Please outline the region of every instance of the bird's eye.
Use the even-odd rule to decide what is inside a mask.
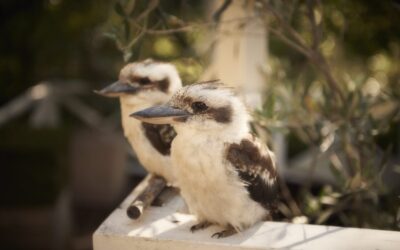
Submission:
[[[138,81],[140,85],[146,85],[151,83],[151,80],[147,77],[143,78],[140,78]]]
[[[193,102],[191,106],[194,113],[200,113],[205,111],[209,108],[208,107],[204,102]]]

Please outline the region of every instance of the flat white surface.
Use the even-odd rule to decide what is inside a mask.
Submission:
[[[358,249],[367,250],[386,249],[400,250],[400,232],[327,226],[295,224],[275,222],[268,222],[260,223],[241,233],[233,236],[221,239],[211,239],[212,234],[221,230],[221,228],[214,226],[204,230],[191,233],[189,229],[195,222],[194,217],[190,215],[176,212],[182,205],[180,198],[176,197],[163,207],[151,207],[146,209],[144,214],[139,220],[133,221],[126,216],[126,208],[142,187],[139,187],[102,223],[93,236],[94,250],[163,249],[173,250],[178,249],[284,249],[301,249],[305,250],[318,249]]]

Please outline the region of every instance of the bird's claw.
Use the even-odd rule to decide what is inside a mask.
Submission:
[[[218,232],[211,235],[213,236],[210,237],[215,238],[221,238],[222,236],[222,232]]]
[[[228,237],[234,234],[236,234],[236,231],[233,229],[228,229],[226,230],[225,230],[215,233],[210,237],[215,238],[223,238]]]
[[[193,233],[198,230],[204,229],[210,226],[212,224],[208,222],[201,222],[197,224],[196,224],[192,226],[191,225],[190,231]]]

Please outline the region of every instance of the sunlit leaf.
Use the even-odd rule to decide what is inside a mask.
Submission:
[[[117,41],[117,37],[115,33],[114,33],[107,32],[103,34],[104,36],[109,38],[115,41],[116,39]]]

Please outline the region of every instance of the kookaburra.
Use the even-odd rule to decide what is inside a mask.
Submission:
[[[206,227],[212,224],[217,224],[223,226],[225,230],[212,235],[212,237],[225,237],[248,228],[257,222],[269,218],[277,200],[277,171],[273,154],[269,149],[250,133],[249,124],[249,114],[244,104],[231,88],[215,82],[205,82],[184,87],[177,92],[166,105],[149,108],[130,115],[142,121],[157,124],[172,124],[178,134],[172,142],[171,155],[181,193],[189,208],[190,212],[197,216],[198,224],[191,227],[192,232]]]
[[[176,69],[172,64],[153,61],[149,59],[142,62],[131,63],[127,65],[120,71],[119,80],[97,92],[97,93],[107,97],[119,97],[121,107],[122,125],[125,137],[126,137],[134,150],[140,162],[148,172],[164,177],[168,183],[174,184],[175,180],[173,169],[171,165],[170,151],[171,143],[176,134],[173,128],[169,125],[157,125],[146,123],[130,118],[129,115],[133,112],[147,108],[152,106],[166,103],[170,98],[182,85],[181,80]]]

